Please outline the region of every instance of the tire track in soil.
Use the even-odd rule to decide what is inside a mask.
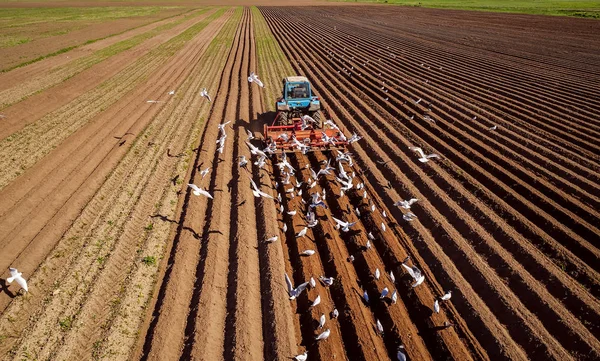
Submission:
[[[1,110],[7,116],[0,131],[0,140],[20,130],[33,122],[37,121],[45,115],[54,111],[68,104],[83,94],[97,87],[103,81],[116,75],[126,67],[131,65],[133,59],[139,58],[188,29],[199,21],[203,20],[218,10],[208,10],[189,20],[172,28],[162,32],[130,49],[106,59],[90,68],[68,78],[50,88],[34,87],[34,93],[17,103]],[[45,82],[54,82],[58,72],[55,68],[41,70],[46,74]],[[76,65],[65,65],[66,69],[71,69]],[[24,84],[19,84],[19,91],[23,91]],[[6,74],[0,74],[0,78]],[[41,80],[35,79],[36,83]],[[6,76],[11,74],[7,72]]]
[[[0,73],[0,99],[2,99],[1,111],[35,94],[59,84],[101,62],[105,62],[104,66],[110,62],[110,57],[117,55],[125,48],[125,53],[132,45],[135,49],[130,52],[139,54],[141,47],[136,47],[135,41],[138,39],[156,43],[152,38],[164,36],[167,31],[179,25],[179,30],[186,28],[195,22],[201,14],[210,10],[206,8],[198,11],[190,10],[183,14],[168,18],[94,43],[74,50],[61,57],[47,58],[43,61],[37,62],[25,67],[16,69],[7,73]],[[22,109],[9,110],[10,116],[10,123],[14,124],[18,119],[21,126],[29,120],[22,118],[20,113],[27,108],[19,107]],[[121,56],[121,67],[117,63],[112,65],[115,74],[123,66],[123,56]],[[0,135],[9,134],[17,130],[13,128],[4,130]],[[81,79],[77,79],[77,83],[80,94],[83,85]],[[66,96],[66,99],[58,99],[64,104],[70,99]],[[196,19],[190,21],[191,17]]]
[[[143,129],[145,125],[162,107],[146,106],[133,106],[153,93],[166,93],[167,86],[174,84],[166,80],[172,78],[177,82],[181,82],[189,72],[190,68],[180,65],[195,61],[200,56],[193,45],[202,46],[204,36],[214,34],[214,23],[178,55],[173,58],[152,78],[148,80],[153,86],[132,92],[87,126],[71,136],[49,156],[44,159],[30,170],[23,182],[11,184],[1,192],[8,197],[2,197],[0,202],[4,211],[0,226],[6,239],[11,240],[3,244],[0,265],[7,266],[26,249],[39,257],[36,266],[43,259],[54,243],[39,239],[40,233],[49,221],[57,216],[69,225],[76,216],[78,208],[83,206],[99,186],[96,182],[104,177],[96,172],[111,170],[128,148],[116,145],[119,141],[109,142],[105,139],[112,139],[114,134],[136,133]],[[67,202],[75,202],[80,206],[67,208],[68,212],[58,213]],[[42,211],[36,209],[42,201],[46,204]],[[104,168],[98,165],[106,161],[110,166]]]
[[[160,66],[168,62],[172,55],[184,48],[190,37],[204,30],[210,22],[221,15],[222,9],[199,21],[190,28],[149,52],[132,63],[115,76],[108,79],[92,90],[85,93],[66,105],[46,115],[35,122],[6,138],[0,141],[0,164],[5,167],[6,171],[0,175],[0,187],[4,188],[7,184],[39,162],[44,157],[66,142],[69,137],[86,127],[98,126],[97,119],[109,115],[117,109],[116,105],[124,106],[123,98],[136,93],[146,93],[145,100],[154,99],[162,84],[152,84],[143,89],[139,85],[159,77],[166,72],[186,71],[182,69],[166,69]],[[158,104],[146,104],[141,109],[149,108]],[[163,91],[158,94],[165,94],[169,91]],[[188,56],[194,56],[189,51]]]
[[[135,253],[131,250],[131,246],[135,246],[136,243],[135,240],[132,240],[131,232],[133,232],[132,227],[135,228],[135,226],[131,226],[131,223],[127,225],[130,227],[124,231],[120,228],[120,232],[122,232],[125,238],[129,237],[129,241],[126,240],[116,243],[116,250],[118,251],[119,249],[123,250],[123,246],[125,250],[120,253],[126,255]],[[118,263],[117,264],[117,265],[109,268],[109,274],[103,278],[99,279],[101,280],[104,279],[105,281],[108,280],[107,282],[112,286],[113,281],[115,281],[115,278],[119,277],[123,277],[126,275],[117,275],[119,267],[122,267],[126,264]],[[89,207],[84,210],[84,215],[82,216],[87,216],[86,218],[87,220],[83,222],[84,226],[81,226],[83,229],[86,224],[93,222],[97,223],[98,221],[94,221],[94,218],[89,219],[93,214],[97,215],[99,210],[97,209],[99,207],[95,206],[94,206],[93,202],[89,204],[91,204],[92,208],[96,208],[91,210],[91,214],[86,211],[90,208]],[[102,297],[98,298],[91,297],[91,302],[92,306],[89,306],[89,304],[86,304],[86,307],[91,308],[94,310],[99,311],[100,315],[103,311],[107,311],[106,308],[102,309],[102,307],[94,307],[95,301],[96,303],[100,300],[102,300]],[[140,212],[145,213],[149,208],[153,208],[153,204],[148,201],[146,201],[141,203],[142,210]],[[151,196],[152,192],[156,193],[157,189],[153,187],[153,190],[148,191],[147,190],[145,194],[142,194],[142,199],[147,199],[147,197]],[[206,48],[206,46],[199,46],[194,49],[200,54],[202,54]],[[106,287],[105,288],[105,289],[102,293],[103,296],[106,296],[110,291],[110,286]],[[129,220],[134,223],[137,221],[138,223],[142,221],[139,219],[139,211],[138,214],[138,218],[132,216],[133,220]],[[47,281],[48,286],[52,285],[56,285],[56,281],[49,281],[47,276],[45,280],[46,281]],[[165,124],[171,125],[171,123],[164,123],[164,124],[160,124],[160,125],[157,129],[157,131],[159,131],[163,128],[165,128]],[[95,273],[91,273],[87,270],[87,276],[85,277],[92,277],[96,278]],[[158,175],[163,175],[166,170],[166,168],[162,167]],[[67,268],[72,268],[67,264],[63,264],[65,265],[61,265],[63,271]],[[53,275],[52,277],[48,277],[50,278],[54,277],[55,280],[60,279],[60,275]],[[222,22],[221,19],[214,21],[217,25],[216,29],[218,29],[218,24]],[[177,130],[181,136],[181,130],[180,130],[175,127],[175,128],[170,128],[171,130],[169,131]],[[64,304],[66,302],[62,301],[60,307],[59,305],[59,309],[65,308]],[[139,192],[139,188],[140,186],[144,186],[144,184],[139,184],[141,185],[135,186],[138,190],[134,192]],[[136,124],[139,125],[143,125],[143,120],[137,120],[139,121],[137,122],[142,124]],[[69,312],[68,311],[60,310],[60,312],[65,312],[63,313],[69,314]],[[86,336],[85,339],[86,337],[85,343],[87,343],[89,347],[90,345],[88,341]],[[43,288],[42,284],[40,287],[35,287],[39,290]],[[108,299],[104,298],[102,302],[108,302]],[[93,327],[93,323],[89,323],[89,327]],[[179,123],[178,122],[172,123],[175,126]],[[56,270],[57,266],[52,266],[53,269]],[[95,283],[95,286],[99,288],[98,283]],[[115,188],[115,192],[120,188],[116,187]],[[133,178],[129,178],[132,182],[135,177]],[[81,254],[83,252],[76,252],[77,254]],[[121,171],[115,174],[118,176]],[[69,279],[69,277],[64,276],[66,277],[61,277],[64,278]],[[100,201],[104,200],[105,195],[101,197],[104,198]],[[54,316],[49,316],[52,320]],[[160,152],[160,155],[165,154],[162,152]],[[112,186],[108,186],[108,188],[113,188]],[[63,243],[59,244],[59,249],[62,244]],[[77,279],[77,277],[73,277],[73,279]],[[73,304],[73,300],[71,300],[71,304]],[[79,304],[83,304],[82,300]],[[47,335],[47,331],[43,334]],[[170,106],[174,105],[171,102]],[[143,228],[140,225],[139,229]],[[97,315],[96,316],[97,318],[101,318]],[[78,290],[82,293],[84,291]],[[201,45],[201,43],[199,44],[195,44],[196,45]],[[156,153],[155,157],[159,155],[157,154]],[[49,347],[47,344],[44,346]],[[209,39],[213,37],[209,36]],[[143,148],[146,148],[144,144]],[[124,166],[128,166],[126,163]],[[126,196],[127,199],[130,196]],[[106,210],[106,206],[104,206],[105,210]],[[75,239],[79,237],[73,237]],[[45,311],[48,313],[51,311]],[[87,334],[84,331],[83,334]],[[114,171],[112,174],[115,175]],[[106,326],[104,323],[103,327]],[[192,43],[192,47],[194,46],[194,43],[193,45]],[[35,285],[35,280],[33,284]],[[136,154],[137,156],[137,152],[136,150]],[[153,168],[151,168],[152,172]],[[96,260],[94,259],[92,262]],[[102,267],[98,268],[102,269]],[[80,311],[76,311],[77,313]],[[131,170],[130,168],[129,173]],[[148,136],[148,134],[145,135]],[[114,214],[113,217],[115,217]],[[75,266],[72,267],[75,268]],[[86,274],[86,272],[83,273]],[[99,322],[99,320],[96,321]],[[60,330],[57,331],[60,332]],[[210,26],[213,27],[215,26]],[[86,326],[88,325],[87,323]]]
[[[207,331],[221,334],[211,335],[213,344],[207,345],[208,353],[212,350],[214,359],[222,357],[226,306],[225,301],[226,291],[222,285],[226,283],[226,273],[227,262],[213,265],[209,262],[215,263],[215,259],[227,259],[227,248],[223,241],[228,239],[229,227],[218,227],[224,216],[212,223],[212,214],[219,215],[220,205],[224,203],[224,207],[231,203],[230,197],[222,187],[218,192],[214,192],[215,201],[190,200],[190,192],[186,192],[165,275],[162,281],[154,308],[153,319],[146,334],[141,359],[163,359],[190,358],[192,353],[201,358],[193,347],[197,345],[196,337],[207,337],[200,328],[211,325]],[[239,49],[242,45],[242,33],[241,10],[237,9],[234,18],[235,27],[229,30],[234,32],[233,41],[234,46],[229,52],[226,63],[221,74],[220,84],[215,92],[210,92],[216,97],[200,141],[193,167],[188,179],[206,189],[214,189],[217,184],[221,187],[226,186],[227,164],[221,166],[214,141],[218,136],[217,124],[221,123],[226,111],[230,88],[233,84],[232,71]],[[201,157],[203,152],[214,154],[209,187],[203,182],[199,182],[198,168],[209,166],[205,161],[201,162]],[[232,146],[225,147],[225,162],[232,157]],[[211,302],[211,296],[217,304],[212,307],[207,306],[207,302]],[[213,321],[196,319],[203,316],[212,317]],[[214,235],[217,231],[221,233],[219,239]],[[211,289],[211,285],[222,289],[220,290]],[[221,328],[214,323],[220,322]],[[230,111],[236,111],[235,105]],[[214,347],[214,343],[222,345]]]
[[[587,314],[589,319],[586,327],[592,328],[593,322],[590,324],[591,319],[590,312],[593,314],[594,313],[593,309],[588,306],[592,303],[597,302],[593,300],[595,299],[588,297],[590,296],[583,295],[585,301],[581,301],[574,298],[565,302],[565,304],[572,308],[572,309],[577,310],[579,314]],[[553,288],[550,289],[553,293],[559,297],[564,299],[564,291],[556,288],[556,283],[552,277],[550,282],[554,283]],[[578,289],[572,288],[572,290],[566,292],[571,294],[571,295],[579,293]],[[562,281],[568,287],[573,287],[572,282],[570,281]],[[561,271],[555,268],[556,275],[560,278],[562,277]],[[533,272],[538,273],[542,271],[535,268],[530,268]],[[529,264],[526,260],[523,264]],[[481,220],[481,215],[477,217]],[[565,288],[561,285],[557,285],[560,287]],[[580,295],[575,297],[581,297]],[[541,262],[546,262],[542,260]]]
[[[334,304],[340,314],[338,319],[343,345],[336,343],[332,345],[339,336],[334,328],[326,342],[314,342],[318,312],[298,316],[302,335],[302,343],[308,350],[310,354],[320,354],[319,359],[329,359],[329,355],[343,355],[350,360],[372,360],[387,359],[387,352],[380,337],[375,332],[375,321],[368,309],[363,306],[361,288],[357,282],[358,278],[351,265],[347,265],[348,254],[340,244],[344,242],[337,236],[331,225],[323,222],[307,232],[307,240],[298,240],[295,236],[307,223],[301,222],[300,213],[292,218],[284,215],[289,231],[281,236],[288,246],[294,285],[299,285],[313,277],[322,275],[335,278],[334,285],[329,288],[331,301],[328,294],[321,295],[322,304],[329,307],[317,306],[329,318]],[[310,297],[304,292],[297,301],[297,309],[302,313],[316,297],[317,293],[313,292]],[[297,200],[291,203],[294,207],[287,204],[287,195],[281,183],[280,193],[286,197],[284,208],[298,210],[301,203]],[[305,249],[315,249],[318,253],[318,260],[315,255],[306,258],[299,255]],[[301,167],[294,156],[290,163],[298,170],[297,175],[301,175]],[[280,181],[283,177],[277,168],[273,167],[275,181]],[[316,217],[323,220],[327,217],[322,210],[318,208]],[[306,183],[306,174],[296,180]]]

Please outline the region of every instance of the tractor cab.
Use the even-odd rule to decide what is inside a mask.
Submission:
[[[307,115],[314,119],[318,122],[317,127],[321,128],[321,117],[320,110],[321,108],[319,98],[313,95],[311,89],[311,85],[306,77],[296,76],[291,76],[283,79],[283,85],[282,96],[276,101],[276,108],[278,112],[279,120],[281,125],[293,125],[293,119],[301,118],[303,115]]]

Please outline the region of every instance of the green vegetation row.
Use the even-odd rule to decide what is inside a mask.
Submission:
[[[252,7],[254,30],[257,58],[258,74],[266,85],[265,90],[268,95],[266,105],[267,110],[271,111],[275,111],[275,99],[280,96],[281,85],[281,81],[285,76],[295,75],[295,73],[276,39],[275,39],[262,14],[257,7]]]
[[[600,1],[560,0],[466,0],[359,0],[330,0],[335,1],[400,5],[422,7],[482,11],[517,13],[543,15],[566,16],[590,18],[600,19]]]

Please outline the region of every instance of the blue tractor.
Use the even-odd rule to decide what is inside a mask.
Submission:
[[[311,89],[311,85],[306,77],[298,76],[290,76],[283,79],[283,91],[282,97],[277,100],[276,105],[278,123],[282,125],[293,125],[304,115],[308,115],[316,121],[316,128],[322,128],[321,109],[319,98],[313,95]]]

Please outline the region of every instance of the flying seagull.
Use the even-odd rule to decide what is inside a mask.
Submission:
[[[203,88],[201,92],[200,91],[200,96],[202,96],[208,99],[209,102],[211,102],[211,98],[208,93],[206,88]]]
[[[336,229],[340,229],[340,227],[343,232],[348,232],[350,228],[356,224],[356,222],[348,223],[350,222],[344,222],[334,217],[332,217],[335,222],[337,223],[336,228]]]
[[[290,297],[290,300],[293,300],[301,294],[306,288],[309,284],[308,282],[303,283],[298,286],[298,287],[294,288],[288,275],[286,274],[285,273],[285,277],[288,293]]]
[[[250,177],[251,185],[253,190],[252,190],[254,197],[258,198],[263,197],[267,198],[274,199],[273,196],[259,190],[255,182]]]
[[[410,200],[401,200],[394,203],[394,206],[401,207],[405,209],[410,209],[412,204],[413,204],[419,200],[415,198],[411,198]]]
[[[409,212],[403,215],[403,219],[407,221],[413,221],[413,220],[418,217],[414,214],[415,213]]]
[[[252,71],[249,77],[248,76],[248,80],[250,83],[254,82],[261,87],[264,87],[264,85],[257,75],[253,72]]]
[[[419,161],[423,163],[428,162],[430,158],[440,158],[440,156],[439,155],[434,153],[427,155],[424,152],[421,148],[417,147],[409,147],[409,149],[415,151],[419,154],[421,158],[418,159]]]
[[[193,192],[192,193],[197,196],[203,195],[211,199],[214,199],[213,196],[206,191],[194,184],[188,184],[189,187],[192,188]]]
[[[205,169],[200,172],[200,173],[202,177],[203,178],[207,175],[211,168],[209,167]]]
[[[421,272],[416,266],[410,267],[409,267],[403,263],[402,264],[402,265],[407,271],[415,281],[415,282],[412,286],[413,288],[418,286],[419,285],[424,281],[425,277]]]
[[[9,269],[11,276],[6,279],[6,282],[10,284],[14,281],[16,281],[19,286],[27,292],[28,292],[28,288],[26,280],[22,277],[22,273],[20,272],[15,268],[9,268]]]

